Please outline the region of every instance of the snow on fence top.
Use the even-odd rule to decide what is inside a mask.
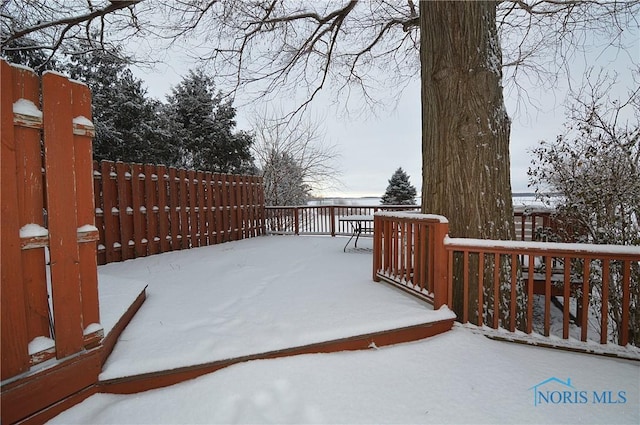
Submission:
[[[561,252],[584,254],[602,254],[640,256],[640,246],[607,245],[603,244],[567,243],[545,242],[521,241],[511,241],[489,240],[466,238],[456,238],[446,237],[444,243],[448,246],[480,248],[497,248],[507,250],[529,250]]]
[[[433,214],[423,214],[413,211],[379,211],[375,213],[375,216],[404,219],[420,220],[431,221],[436,221],[440,223],[448,223],[448,219],[444,216]]]

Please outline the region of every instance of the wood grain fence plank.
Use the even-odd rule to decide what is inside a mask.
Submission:
[[[220,179],[221,201],[222,223],[222,242],[226,242],[231,240],[230,235],[230,218],[229,195],[229,185],[227,181],[227,175],[222,174],[219,175]]]
[[[167,199],[168,176],[166,167],[162,165],[157,167],[157,171],[156,171],[158,178],[157,182],[158,192],[157,204],[158,210],[158,237],[160,238],[159,245],[160,252],[168,252],[171,248],[169,228],[170,228],[169,215]]]
[[[176,168],[170,166],[169,171],[168,187],[169,191],[170,219],[171,221],[170,225],[171,233],[171,250],[181,250],[180,218],[179,199],[179,179]]]
[[[147,249],[148,241],[146,229],[146,218],[147,212],[145,202],[145,181],[146,177],[143,172],[141,164],[131,164],[131,178],[132,208],[133,230],[133,236],[135,257],[143,257],[147,255]]]
[[[19,215],[16,205],[18,205],[17,164],[14,130],[13,114],[4,111],[13,111],[12,92],[14,83],[10,64],[0,59],[0,71],[2,75],[0,86],[1,92],[0,105],[2,109],[0,124],[0,157],[2,161],[0,173],[0,182],[2,189],[0,193],[0,225],[2,230],[0,234],[1,280],[1,291],[0,304],[2,309],[0,327],[2,334],[0,373],[2,380],[29,370],[28,331],[26,313],[26,304],[22,282],[23,273],[22,268]]]
[[[187,173],[189,198],[188,202],[189,220],[189,227],[190,247],[198,247],[198,236],[199,232],[198,225],[198,206],[197,202],[198,192],[196,176],[195,170],[189,170]]]
[[[99,237],[97,249],[97,264],[100,265],[106,264],[106,239],[104,219],[105,213],[103,207],[102,194],[103,190],[102,179],[102,175],[99,162],[94,160],[93,165],[94,200],[95,210],[95,225],[97,228],[99,233]]]
[[[122,242],[120,228],[120,214],[117,206],[118,200],[117,175],[114,162],[108,161],[101,161],[102,187],[102,208],[104,216],[105,230],[105,237],[106,259],[107,263],[118,261],[122,260]]]
[[[149,256],[163,251],[161,249],[161,238],[158,226],[160,214],[160,207],[158,204],[158,199],[161,185],[164,181],[159,173],[158,167],[153,165],[148,164],[144,166],[145,182],[145,188],[147,227],[148,250]]]
[[[240,240],[239,229],[240,225],[239,190],[239,185],[237,180],[237,176],[231,175],[228,180],[229,184],[230,196],[229,202],[231,218],[231,240]]]
[[[91,92],[86,85],[79,83],[72,83],[72,102],[74,158],[76,189],[76,213],[78,227],[89,226],[95,227],[95,215],[92,141],[94,134],[94,128],[91,122]],[[79,244],[80,273],[82,312],[82,324],[84,329],[91,324],[100,323],[98,289],[96,240],[83,242]]]
[[[216,243],[218,244],[223,242],[223,210],[222,189],[223,185],[220,174],[213,174],[213,183],[212,192],[214,195],[214,201],[213,201],[215,217],[215,221]]]
[[[131,177],[130,166],[122,162],[116,162],[117,202],[117,206],[120,223],[120,244],[122,261],[134,258],[133,223],[133,214],[131,190],[132,181]]]
[[[249,185],[248,198],[248,209],[249,231],[249,237],[255,237],[257,234],[256,219],[255,212],[255,208],[257,200],[255,195],[256,193],[256,180],[254,176],[248,178]]]
[[[199,246],[207,246],[207,233],[206,220],[208,209],[207,209],[205,193],[206,184],[203,171],[199,171],[196,173],[196,177],[198,184],[198,198],[197,196],[198,204],[198,218],[199,236],[198,238],[199,242]]]
[[[204,185],[206,189],[205,192],[206,220],[207,245],[215,245],[215,221],[214,202],[214,191],[211,172],[205,172],[205,181]]]
[[[44,188],[42,169],[43,165],[40,138],[40,134],[42,127],[42,117],[40,112],[40,116],[27,119],[14,119],[14,133],[16,152],[16,159],[18,163],[18,208],[21,227],[27,224],[36,224],[44,227]],[[29,341],[39,336],[49,337],[49,309],[46,277],[45,248],[22,250],[22,264],[23,280],[26,298],[28,335]],[[30,71],[23,68],[12,67],[14,84],[13,89],[13,101],[30,101],[34,107],[40,109],[40,81],[37,75]]]
[[[42,78],[45,161],[47,177],[47,192],[51,269],[51,282],[54,305],[54,326],[56,341],[56,357],[63,358],[83,350],[82,306],[81,299],[79,257],[77,238],[76,197],[76,186],[73,173],[69,172],[74,166],[73,131],[71,101],[71,82],[57,73],[45,72]]]
[[[189,233],[188,199],[188,180],[186,170],[180,168],[178,171],[180,198],[179,204],[180,226],[181,236],[180,241],[182,250],[190,248]]]

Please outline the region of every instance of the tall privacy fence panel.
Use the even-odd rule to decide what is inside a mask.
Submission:
[[[103,264],[171,251],[211,245],[260,235],[264,234],[264,198],[261,178],[254,176],[230,175],[160,166],[104,161],[93,163],[93,176],[96,210],[96,224],[99,230],[98,263]]]
[[[98,233],[94,225],[94,202],[92,180],[92,139],[94,130],[91,120],[91,94],[87,86],[53,72],[46,72],[41,78],[31,70],[0,61],[1,71],[1,283],[2,378],[4,387],[7,380],[29,371],[33,365],[54,357],[58,359],[68,358],[99,344],[103,332],[99,322],[97,286],[96,248]],[[47,287],[47,274],[50,274],[50,291]]]

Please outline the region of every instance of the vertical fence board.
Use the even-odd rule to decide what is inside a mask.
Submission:
[[[0,138],[1,142],[0,153],[2,160],[0,175],[1,188],[0,197],[1,224],[0,241],[1,269],[1,321],[0,325],[2,333],[1,362],[1,374],[2,380],[29,370],[29,360],[27,330],[26,307],[22,283],[22,262],[20,249],[21,245],[19,235],[19,219],[18,212],[15,207],[18,203],[16,146],[15,147],[13,114],[5,111],[13,111],[12,97],[9,95],[12,91],[13,80],[10,75],[11,67],[1,59],[0,64],[2,73],[1,88],[3,95],[0,99],[2,110],[0,125]]]
[[[205,218],[207,239],[206,237],[207,245],[215,245],[214,226],[213,196],[212,177],[212,173],[208,171],[204,173],[205,203],[206,213]]]
[[[478,326],[482,327],[484,324],[484,262],[485,256],[483,252],[479,252],[478,255],[478,318]]]
[[[207,210],[205,194],[206,184],[204,178],[204,171],[196,171],[197,189],[197,206],[198,228],[198,246],[207,246],[207,233],[206,222]]]
[[[602,286],[601,307],[601,311],[600,344],[606,344],[608,337],[608,324],[609,302],[610,267],[610,263],[609,259],[605,257],[602,261]]]
[[[99,233],[99,237],[97,249],[97,264],[100,265],[106,264],[106,239],[104,219],[105,213],[103,207],[102,195],[103,189],[102,178],[102,174],[100,170],[100,165],[97,161],[93,161],[93,172],[94,194],[95,216],[95,225],[97,228]]]
[[[16,153],[16,159],[18,163],[18,208],[21,227],[31,223],[44,226],[44,197],[40,135],[42,127],[42,120],[40,116],[37,120],[14,120],[14,134]],[[22,250],[22,268],[27,310],[26,314],[29,341],[38,336],[49,336],[49,311],[46,277],[44,248]],[[39,109],[40,101],[40,81],[37,75],[30,71],[20,68],[12,68],[14,82],[13,87],[13,102],[22,99],[30,101]]]
[[[52,291],[54,306],[54,325],[56,341],[56,354],[59,359],[78,352],[83,348],[82,310],[80,285],[79,254],[77,239],[76,192],[73,169],[74,165],[73,132],[71,102],[71,83],[65,78],[58,74],[47,72],[42,76],[43,94],[43,108],[45,160],[47,177],[46,187],[47,191]]]
[[[104,216],[105,232],[106,260],[108,263],[124,259],[122,253],[122,242],[120,228],[120,223],[118,205],[118,200],[117,175],[115,169],[115,163],[108,161],[101,162],[102,186],[103,193],[102,200],[102,207]]]
[[[198,203],[197,205],[198,190],[195,170],[189,170],[187,173],[188,178],[189,196],[188,206],[189,216],[189,225],[190,247],[198,247],[199,242],[198,237],[199,232],[198,225]]]
[[[463,259],[463,314],[462,323],[468,323],[468,315],[469,293],[469,275],[468,271],[469,265],[469,251],[462,251]]]
[[[144,166],[146,203],[145,201],[147,224],[147,235],[148,243],[147,247],[149,256],[161,252],[160,242],[161,238],[158,229],[158,220],[160,213],[160,208],[158,204],[158,195],[161,179],[159,175],[158,167],[148,164]]]
[[[177,250],[181,249],[180,220],[179,199],[179,178],[177,175],[177,169],[173,167],[170,167],[168,180],[170,213],[171,247],[172,250]]]
[[[581,319],[581,340],[585,342],[587,338],[589,310],[590,293],[590,289],[589,280],[590,272],[591,258],[588,257],[584,259],[583,274],[582,292],[583,296],[582,303],[582,311],[583,313]]]
[[[630,305],[630,288],[631,262],[627,259],[623,264],[622,298],[622,305],[626,306]],[[622,329],[619,329],[619,345],[626,346],[629,338],[629,319],[630,313],[629,308],[623,308],[621,324]]]
[[[222,187],[222,183],[220,174],[213,174],[213,186],[212,190],[214,194],[215,221],[216,243],[220,243],[223,242],[223,212]]]
[[[568,258],[564,261],[563,284],[563,338],[568,340],[569,336],[570,297],[570,287],[571,283],[570,278],[570,259]]]
[[[178,169],[178,185],[180,193],[179,197],[180,201],[179,213],[180,217],[180,226],[181,234],[180,242],[182,250],[190,247],[189,234],[188,199],[188,182],[186,170],[182,169]]]
[[[158,224],[158,228],[159,246],[160,252],[168,252],[171,248],[169,229],[170,227],[167,197],[168,177],[167,170],[165,166],[162,165],[157,167],[157,184],[158,192],[157,204],[158,212],[157,216]]]
[[[236,189],[236,185],[235,176],[227,176],[227,184],[229,195],[228,202],[228,208],[230,219],[229,240],[233,241],[238,239],[236,233],[238,228],[237,215],[237,208]]]
[[[133,210],[131,206],[131,180],[130,165],[117,161],[116,166],[117,198],[118,214],[120,222],[120,247],[122,260],[134,258],[133,233],[133,223],[132,216]]]
[[[528,270],[527,293],[527,324],[526,331],[529,335],[533,329],[533,313],[534,291],[534,275],[535,257],[532,255],[528,255]]]
[[[552,261],[551,257],[547,255],[543,258],[545,258],[545,287],[544,291],[545,295],[544,312],[544,335],[548,337],[550,333],[550,319],[551,313],[550,311],[551,307],[550,303],[551,293],[551,281],[552,265]]]
[[[74,163],[77,199],[76,212],[78,226],[87,226],[95,227],[95,206],[93,188],[93,164],[92,141],[94,133],[93,124],[88,125],[91,119],[91,92],[86,85],[78,83],[72,83],[72,97],[74,124]],[[89,324],[100,323],[98,289],[96,240],[87,240],[79,244],[80,274],[82,310],[82,325],[85,329]]]
[[[231,240],[230,235],[230,225],[229,198],[228,194],[229,192],[229,188],[227,180],[227,176],[223,174],[224,175],[220,175],[221,200],[222,222],[222,228],[223,236],[222,241],[226,242]]]
[[[146,256],[147,252],[147,246],[149,243],[146,230],[146,217],[149,213],[146,207],[145,196],[145,185],[146,177],[143,172],[141,164],[131,164],[131,179],[133,232],[132,240],[134,241],[134,250],[136,258]]]

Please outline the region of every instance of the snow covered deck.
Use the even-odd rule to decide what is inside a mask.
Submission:
[[[365,239],[358,250],[343,252],[344,238],[290,236],[268,236],[190,250],[173,252],[99,267],[100,286],[115,294],[130,287],[146,287],[147,299],[120,337],[100,374],[101,387],[104,392],[134,392],[167,385],[207,373],[240,361],[310,352],[324,352],[387,344],[423,338],[450,329],[454,315],[447,308],[434,312],[429,305],[394,288],[371,280],[372,258],[368,247],[373,241]],[[122,311],[115,296],[100,307],[104,318],[111,310]]]

